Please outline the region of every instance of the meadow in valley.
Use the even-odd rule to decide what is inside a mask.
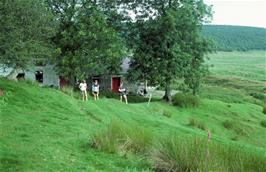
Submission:
[[[107,98],[102,94],[99,101],[93,101],[91,96],[88,102],[84,102],[74,96],[52,88],[41,88],[37,84],[27,81],[15,82],[0,78],[0,110],[1,118],[0,171],[104,171],[108,172],[129,171],[133,172],[142,171],[156,171],[160,172],[169,171],[248,171],[261,172],[266,170],[266,122],[265,95],[266,91],[265,80],[265,51],[252,51],[250,52],[220,52],[209,55],[210,75],[205,79],[198,98],[196,100],[180,93],[179,96],[173,98],[174,106],[156,99],[148,105],[147,99],[137,97],[129,99],[129,105],[119,102],[118,95],[106,96],[114,98]]]

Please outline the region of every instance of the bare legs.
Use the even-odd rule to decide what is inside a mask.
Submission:
[[[99,100],[99,93],[92,92],[94,93],[92,93],[94,96],[94,100]]]
[[[121,103],[123,101],[123,97],[124,99],[126,104],[128,104],[127,97],[126,95],[121,95],[120,98]]]
[[[82,99],[83,101],[87,101],[88,100],[87,95],[87,91],[82,91]]]

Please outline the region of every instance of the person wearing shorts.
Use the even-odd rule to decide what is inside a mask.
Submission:
[[[122,103],[123,99],[123,97],[126,103],[127,104],[128,104],[126,90],[123,86],[123,83],[121,83],[119,89],[118,90],[120,94],[120,100]]]
[[[98,80],[95,80],[93,84],[92,85],[92,93],[94,96],[94,100],[99,100],[99,87]]]
[[[79,85],[79,89],[81,90],[82,98],[83,101],[87,101],[87,84],[85,80],[83,80]]]

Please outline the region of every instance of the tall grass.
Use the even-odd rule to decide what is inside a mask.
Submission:
[[[198,128],[202,130],[206,130],[207,129],[204,123],[196,119],[192,118],[189,120],[188,126],[194,127]]]
[[[149,148],[152,144],[153,140],[153,136],[151,132],[148,130],[141,127],[133,126],[129,126],[120,121],[116,120],[113,120],[104,131],[103,129],[102,131],[95,134],[92,138],[92,147],[96,148],[103,151],[111,153],[125,154],[130,153],[141,153],[145,154],[149,149]]]
[[[154,147],[151,156],[153,160],[154,164],[154,169],[157,171],[163,171],[172,172],[181,171],[187,172],[194,171],[192,172],[201,171],[221,171],[225,172],[234,171],[266,171],[266,160],[265,156],[251,152],[247,152],[244,148],[240,148],[233,145],[226,145],[221,143],[210,141],[210,142],[206,139],[187,137],[177,137],[176,136],[166,139],[160,139],[159,143]]]
[[[81,99],[81,93],[77,91],[75,91],[73,87],[69,86],[65,86],[61,88],[61,91],[66,94],[72,97],[77,99]]]
[[[200,101],[198,97],[193,95],[189,93],[178,93],[174,95],[172,99],[173,105],[181,107],[194,107],[198,106]]]

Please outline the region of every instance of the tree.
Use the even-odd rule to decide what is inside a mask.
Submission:
[[[16,72],[16,70],[23,69],[23,70],[27,69],[29,65],[33,64],[35,59],[42,58],[46,58],[50,56],[54,53],[50,39],[53,36],[56,25],[53,19],[52,13],[48,10],[43,1],[27,0],[15,0],[11,1],[7,0],[0,0],[0,17],[0,57],[1,65],[4,65],[4,67],[10,67],[14,69],[11,74]]]
[[[65,75],[64,76],[72,82],[76,78],[86,78],[88,71],[94,71],[95,74],[100,74],[106,72],[116,72],[120,70],[120,66],[124,51],[122,42],[115,30],[107,24],[106,17],[100,10],[95,1],[89,1],[67,0],[63,1],[55,0],[50,0],[48,3],[60,22],[60,26],[55,37],[54,36],[53,41],[61,50],[61,54],[56,59],[57,65],[60,73]]]
[[[177,78],[184,78],[186,83],[193,91],[195,94],[199,85],[203,70],[204,54],[210,50],[209,45],[207,40],[201,36],[201,28],[203,23],[210,14],[210,9],[200,0],[183,0],[185,1],[170,0],[166,1],[162,0],[156,1],[143,1],[142,8],[146,7],[150,9],[151,14],[148,19],[146,14],[142,18],[140,14],[140,18],[137,22],[142,23],[139,33],[139,40],[135,49],[129,76],[136,79],[146,79],[152,83],[157,83],[165,87],[165,93],[164,100],[171,102],[171,82]]]

